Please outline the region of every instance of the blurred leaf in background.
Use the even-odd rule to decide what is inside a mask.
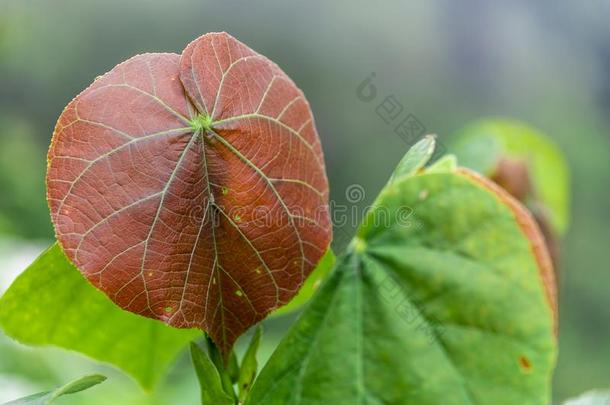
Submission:
[[[32,126],[21,120],[0,115],[0,235],[27,238],[46,238],[53,234],[46,204],[44,179],[46,166],[46,152],[34,136]]]
[[[562,153],[549,137],[529,125],[514,120],[495,118],[481,120],[467,126],[459,132],[454,140],[453,151],[457,156],[460,164],[493,178],[500,171],[502,163],[509,159],[516,163],[523,162],[526,172],[520,173],[513,172],[508,174],[527,176],[532,190],[526,190],[532,195],[524,195],[520,200],[531,198],[539,201],[545,208],[555,232],[561,235],[566,232],[569,221],[569,176],[567,164]]]

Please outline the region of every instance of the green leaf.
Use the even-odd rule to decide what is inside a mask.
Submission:
[[[567,400],[563,405],[610,405],[610,391],[591,391],[585,393],[578,397]]]
[[[200,384],[201,392],[201,403],[204,405],[210,404],[219,405],[233,405],[234,401],[224,390],[218,370],[205,351],[203,351],[196,343],[191,343],[191,356],[196,373]]]
[[[53,401],[61,396],[80,392],[99,384],[106,380],[106,377],[101,375],[96,374],[82,377],[54,390],[35,394],[16,400],[4,404],[7,405],[44,405],[52,403]]]
[[[426,168],[426,173],[441,172],[451,172],[457,170],[457,159],[455,155],[450,154],[444,156],[440,158],[430,166]]]
[[[322,281],[330,272],[334,266],[336,258],[332,250],[329,248],[321,259],[316,267],[308,277],[296,296],[287,304],[271,313],[272,318],[274,316],[284,315],[295,311],[301,308],[313,295]]]
[[[551,376],[556,354],[552,311],[546,297],[529,241],[516,220],[514,212],[489,190],[460,173],[425,173],[402,178],[385,188],[363,223],[352,246],[273,354],[256,381],[247,403],[252,404],[426,404],[542,404],[550,402]],[[401,223],[401,212],[406,208],[413,209],[423,226],[409,226]],[[389,223],[379,223],[375,218],[391,218]]]
[[[244,403],[255,379],[258,370],[257,355],[258,350],[262,334],[262,327],[257,327],[242,361],[238,382],[239,398],[240,403]]]
[[[233,350],[228,354],[227,365],[225,367],[225,359],[219,348],[210,336],[206,336],[206,341],[209,357],[212,363],[218,372],[222,387],[225,393],[232,398],[236,398],[233,386],[234,383],[231,375],[232,359],[235,355]]]
[[[46,251],[18,277],[0,300],[0,325],[6,334],[22,343],[30,345],[52,345],[79,352],[97,360],[114,365],[133,377],[146,389],[151,389],[164,374],[177,355],[190,341],[202,332],[192,330],[181,330],[169,327],[158,321],[138,316],[120,309],[103,294],[86,281],[77,269],[68,262],[60,248],[55,244]]]
[[[550,217],[550,221],[554,228],[560,235],[566,231],[569,221],[569,173],[566,161],[558,147],[552,143],[550,139],[539,131],[523,123],[517,121],[504,119],[485,119],[468,126],[459,132],[452,150],[457,156],[460,164],[488,176],[492,174],[500,158],[505,157],[524,159],[528,165],[531,181],[535,190],[537,199],[544,205]]]
[[[403,176],[409,176],[415,174],[426,165],[426,164],[431,158],[434,152],[436,140],[434,135],[427,135],[410,148],[401,160],[395,169],[390,179],[390,183],[393,182]]]

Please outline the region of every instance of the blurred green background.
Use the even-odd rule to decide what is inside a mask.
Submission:
[[[560,287],[560,354],[554,382],[555,399],[559,401],[593,387],[610,387],[610,271],[604,252],[610,244],[610,35],[608,2],[446,0],[365,2],[313,0],[295,3],[278,0],[248,1],[56,0],[50,1],[0,0],[0,294],[11,281],[53,238],[44,195],[45,156],[55,122],[65,105],[97,76],[134,54],[146,52],[180,52],[189,41],[209,31],[226,31],[278,63],[308,95],[324,147],[333,201],[346,203],[345,188],[357,182],[367,191],[363,204],[371,203],[408,146],[374,111],[379,102],[391,94],[427,131],[439,134],[442,143],[449,146],[452,135],[469,122],[485,116],[505,116],[525,121],[550,135],[566,155],[572,174],[572,223],[562,247]],[[61,400],[65,403],[168,404],[197,404],[197,387],[187,358],[183,356],[158,392],[147,396],[128,378],[76,355],[53,349],[28,349],[0,336],[0,403],[99,369],[113,377],[92,391]],[[268,322],[263,359],[291,321],[289,317]],[[357,96],[357,86],[374,72],[376,99],[368,103]],[[336,231],[339,248],[354,227]]]

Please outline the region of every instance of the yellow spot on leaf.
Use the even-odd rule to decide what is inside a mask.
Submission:
[[[354,251],[357,253],[361,253],[365,251],[367,247],[367,246],[366,242],[362,239],[356,237],[353,241],[352,244],[353,242]]]

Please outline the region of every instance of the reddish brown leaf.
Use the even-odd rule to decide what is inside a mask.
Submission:
[[[183,54],[141,54],[121,64],[95,82],[68,105],[58,120],[49,154],[48,199],[58,240],[66,253],[89,280],[123,308],[180,327],[198,327],[208,332],[225,353],[230,349],[237,337],[275,308],[289,301],[324,253],[332,238],[328,209],[328,188],[322,152],[310,109],[301,91],[275,64],[225,33],[207,34],[188,45]]]

